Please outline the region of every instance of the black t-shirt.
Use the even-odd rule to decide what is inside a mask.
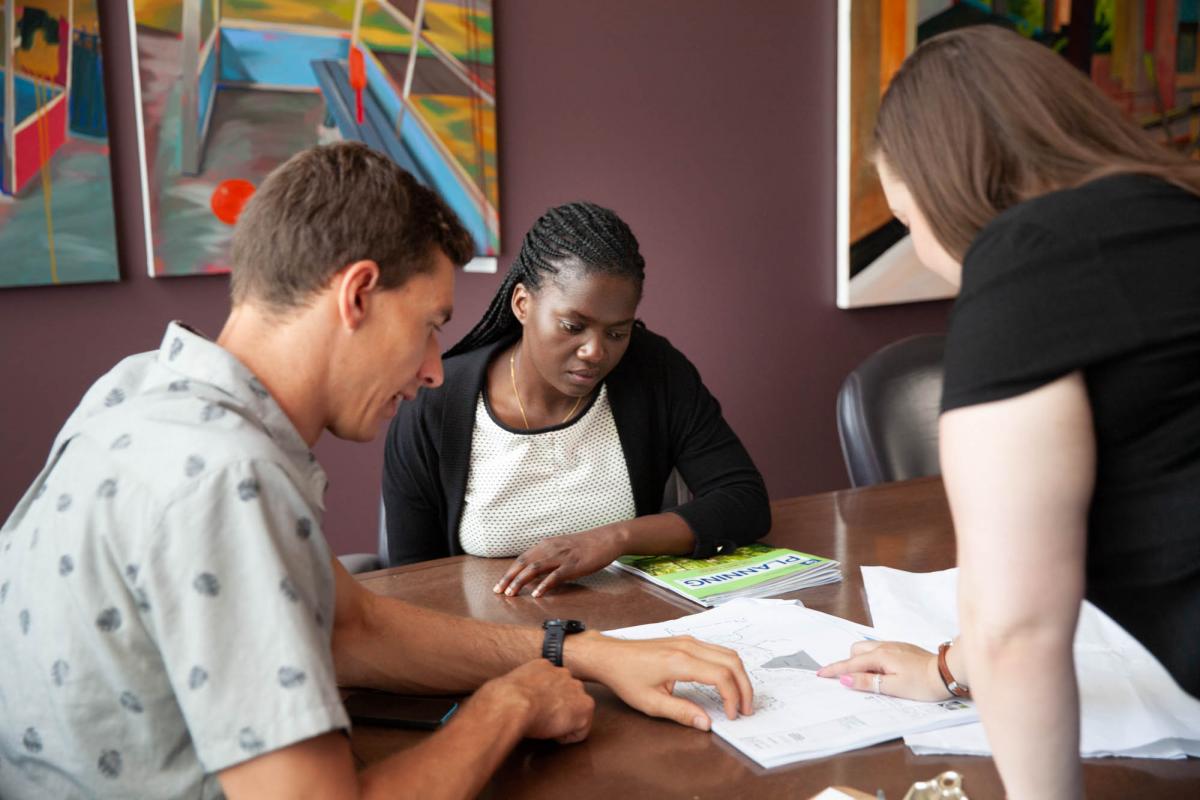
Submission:
[[[964,257],[962,289],[951,316],[946,352],[943,410],[1010,398],[1082,369],[1093,414],[1097,448],[1097,474],[1088,525],[1087,596],[1151,650],[1188,692],[1200,697],[1200,198],[1161,179],[1121,174],[1039,197],[1006,210],[982,230]]]

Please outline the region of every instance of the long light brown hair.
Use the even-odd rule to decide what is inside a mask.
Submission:
[[[945,250],[959,261],[981,228],[1005,208],[1048,192],[1072,187],[1112,174],[1135,173],[1154,175],[1200,196],[1200,164],[1163,145],[1129,119],[1082,73],[1049,49],[1001,27],[982,25],[948,32],[922,43],[902,64],[881,102],[875,130],[876,153],[907,188]]]

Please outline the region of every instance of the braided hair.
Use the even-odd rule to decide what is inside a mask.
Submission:
[[[519,282],[533,292],[539,291],[547,275],[553,280],[563,268],[574,265],[567,262],[577,261],[589,273],[602,273],[627,277],[635,282],[640,293],[644,278],[644,260],[639,251],[638,241],[627,224],[611,210],[589,202],[574,202],[552,208],[536,221],[525,237],[520,251],[481,320],[456,344],[445,353],[446,358],[473,350],[501,340],[520,330],[520,324],[510,307],[513,290]]]

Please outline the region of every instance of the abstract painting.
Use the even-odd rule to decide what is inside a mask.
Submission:
[[[1002,24],[1057,51],[1092,78],[1093,82],[1129,116],[1166,144],[1200,158],[1200,76],[1197,25],[1200,15],[1200,0],[880,0],[839,0],[837,190],[837,306],[850,308],[952,297],[956,289],[921,266],[903,226],[891,216],[868,155],[878,106],[892,76],[905,58],[920,42],[943,31],[975,24]]]
[[[476,258],[467,269],[494,272],[499,248],[499,190],[491,0],[326,0],[135,0],[137,46],[152,229],[150,275],[167,276],[228,272],[228,244],[240,209],[266,175],[291,155],[313,145],[342,140],[360,141],[389,156],[448,202],[475,238]]]
[[[4,38],[0,98],[0,125],[3,150],[0,161],[0,287],[12,287],[119,280],[99,21],[96,0],[0,0],[0,27]]]

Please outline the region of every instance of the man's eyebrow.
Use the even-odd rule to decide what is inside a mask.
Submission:
[[[445,307],[439,311],[442,318],[441,324],[443,325],[448,323],[451,320],[453,311],[452,307]]]

